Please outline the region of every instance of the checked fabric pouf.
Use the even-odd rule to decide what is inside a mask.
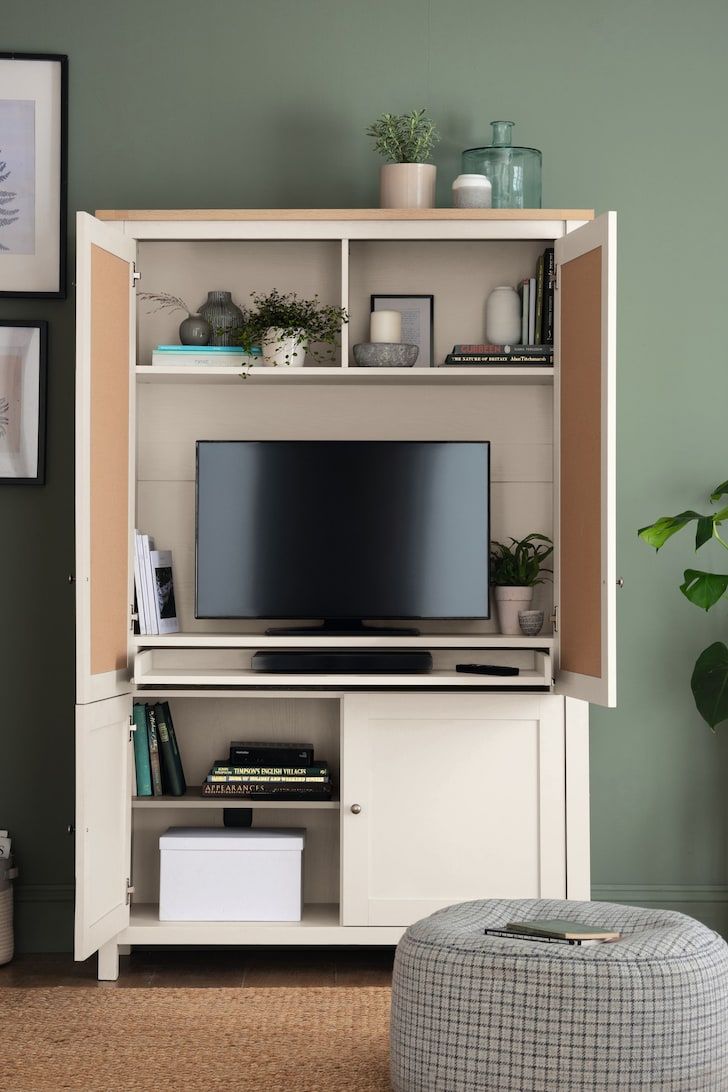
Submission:
[[[546,900],[490,900],[459,904],[440,911],[408,928],[397,948],[393,975],[391,1023],[391,1073],[394,1092],[654,1092],[728,1092],[728,947],[719,935],[684,914],[605,903]],[[620,941],[580,946],[485,936],[484,926],[503,927],[509,920],[563,918],[622,931]]]

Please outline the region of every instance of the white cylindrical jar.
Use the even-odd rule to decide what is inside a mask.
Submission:
[[[390,310],[381,310],[371,312],[370,323],[370,342],[375,343],[401,343],[402,315],[400,311]]]
[[[461,174],[454,181],[452,185],[452,193],[453,207],[470,209],[485,208],[490,208],[492,200],[492,190],[491,183],[485,175],[477,174]]]
[[[488,342],[498,345],[519,343],[521,338],[521,302],[518,294],[511,286],[499,286],[494,288],[488,297],[485,310],[486,328],[486,335]]]

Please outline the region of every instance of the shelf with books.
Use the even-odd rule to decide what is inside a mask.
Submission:
[[[554,368],[547,366],[514,366],[510,367],[488,366],[447,368],[443,366],[428,368],[383,368],[333,367],[273,368],[254,366],[247,371],[243,379],[241,369],[185,366],[147,366],[135,367],[137,382],[145,384],[191,384],[310,385],[340,384],[353,386],[386,385],[414,386],[483,384],[500,385],[548,385],[553,383]]]
[[[339,798],[326,801],[291,801],[257,800],[253,798],[219,797],[202,797],[201,787],[189,787],[183,796],[132,797],[132,808],[152,809],[173,808],[191,809],[249,808],[274,810],[340,810]]]

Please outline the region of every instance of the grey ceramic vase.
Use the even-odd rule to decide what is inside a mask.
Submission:
[[[211,328],[209,344],[213,346],[231,346],[235,344],[233,335],[234,331],[242,326],[244,319],[242,311],[232,302],[231,292],[217,290],[208,292],[207,300],[200,306],[199,313],[209,324]]]
[[[179,330],[179,337],[181,345],[207,345],[210,341],[212,330],[209,322],[199,314],[190,314],[180,323]]]

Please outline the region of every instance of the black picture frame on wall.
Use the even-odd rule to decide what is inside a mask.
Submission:
[[[68,111],[68,59],[67,55],[0,52],[0,223],[0,298],[66,298],[67,235]]]
[[[48,323],[42,320],[0,320],[0,485],[43,485],[45,478],[46,404],[48,337]]]
[[[434,294],[381,294],[377,293],[370,296],[370,311],[389,310],[400,311],[402,315],[402,341],[418,345],[419,351],[415,367],[434,367]]]

